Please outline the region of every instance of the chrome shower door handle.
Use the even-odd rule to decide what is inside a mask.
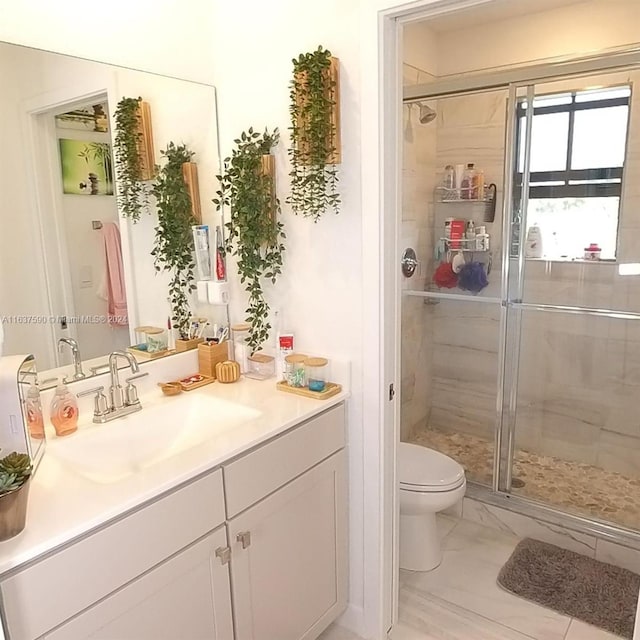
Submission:
[[[412,277],[417,269],[418,263],[416,252],[415,253],[414,249],[409,247],[405,249],[401,261],[401,267],[403,275],[408,278]]]

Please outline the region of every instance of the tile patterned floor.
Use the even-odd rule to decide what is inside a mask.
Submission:
[[[495,582],[499,571],[521,538],[491,529],[468,521],[439,516],[438,524],[443,550],[443,560],[440,566],[431,572],[400,571],[399,622],[392,631],[390,640],[620,640],[619,637],[513,595],[501,589]],[[319,640],[363,640],[346,630],[333,624]]]
[[[634,478],[607,471],[594,466],[518,450],[515,457],[514,476],[525,483],[521,488],[514,488],[513,493],[535,499],[576,513],[636,529],[640,520],[640,477]],[[445,432],[433,429],[425,429],[416,432],[412,442],[433,448],[454,458],[464,466],[470,479],[485,484],[491,484],[493,460],[493,443],[469,434]]]

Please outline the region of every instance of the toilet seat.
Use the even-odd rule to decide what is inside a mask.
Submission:
[[[398,453],[398,470],[399,486],[401,490],[421,493],[453,491],[465,483],[465,473],[463,467],[454,460],[439,452],[419,445],[400,442]]]

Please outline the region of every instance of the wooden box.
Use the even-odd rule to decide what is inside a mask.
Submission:
[[[194,349],[201,343],[205,340],[202,338],[194,338],[188,340],[180,339],[176,339],[175,344],[175,348],[176,352],[182,352]]]
[[[217,363],[227,360],[233,355],[229,353],[231,341],[225,341],[219,344],[214,344],[202,343],[198,345],[198,361],[200,373],[207,376],[216,377],[215,371],[215,367]]]

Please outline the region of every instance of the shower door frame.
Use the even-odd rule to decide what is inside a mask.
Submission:
[[[525,240],[534,90],[536,84],[586,76],[602,72],[615,72],[640,65],[640,48],[621,48],[575,59],[554,61],[469,77],[437,80],[425,85],[415,85],[404,89],[403,103],[408,103],[502,89],[508,92],[503,181],[501,298],[475,298],[467,295],[432,292],[411,292],[410,295],[443,300],[460,300],[488,304],[500,304],[500,317],[493,471],[491,487],[469,481],[467,492],[469,497],[534,518],[618,543],[640,545],[640,530],[636,531],[611,523],[571,513],[534,499],[511,493],[516,431],[516,419],[522,312],[528,310],[587,315],[640,321],[640,313],[558,305],[524,303],[522,299],[525,263],[523,248]],[[510,282],[513,196],[513,179],[517,152],[515,142],[517,122],[516,113],[518,89],[526,88],[528,105],[525,123],[526,130],[521,205],[524,218],[520,223],[515,292]],[[517,345],[513,351],[508,352],[508,322],[516,329]]]

